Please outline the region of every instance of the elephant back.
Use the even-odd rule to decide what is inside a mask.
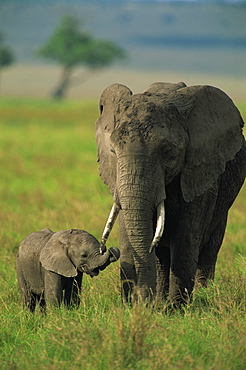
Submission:
[[[39,260],[40,254],[42,250],[48,241],[54,233],[48,229],[42,229],[42,230],[32,233],[25,238],[20,245],[17,257],[19,269],[20,269],[26,283],[26,284],[30,286],[32,291],[37,294],[41,294],[44,289],[43,269]]]

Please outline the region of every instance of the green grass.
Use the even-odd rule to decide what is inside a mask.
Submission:
[[[46,315],[31,314],[21,309],[15,271],[15,256],[21,240],[29,233],[46,227],[56,230],[72,228],[82,228],[100,238],[112,201],[108,190],[99,178],[97,165],[94,127],[98,112],[96,101],[68,101],[61,104],[39,100],[1,99],[0,104],[0,200],[0,359],[1,369],[178,369],[246,369],[246,227],[246,186],[242,189],[238,198],[231,210],[226,236],[218,260],[215,282],[207,288],[195,292],[194,301],[181,312],[177,312],[172,315],[163,313],[163,306],[159,310],[141,307],[125,308],[120,301],[119,263],[112,264],[96,278],[84,277],[81,307],[77,310],[54,309]],[[108,246],[119,246],[116,226],[109,240]],[[246,119],[246,103],[238,106]]]

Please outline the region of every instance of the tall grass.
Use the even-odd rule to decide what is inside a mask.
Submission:
[[[123,306],[121,302],[118,263],[111,265],[95,279],[84,276],[81,306],[77,311],[60,308],[49,311],[47,315],[31,314],[22,309],[19,298],[15,268],[15,256],[21,240],[31,232],[46,227],[56,230],[72,228],[82,228],[100,238],[112,201],[108,190],[99,179],[94,134],[94,123],[98,115],[97,101],[71,101],[60,104],[46,101],[5,99],[0,101],[0,201],[0,365],[2,369],[128,369],[246,369],[246,250],[245,246],[246,234],[245,222],[246,188],[244,187],[230,212],[228,227],[217,265],[215,282],[206,289],[195,291],[193,302],[182,311],[171,315],[164,312],[165,304],[157,310],[139,306],[131,309]],[[116,226],[109,240],[108,246],[119,245]],[[246,105],[241,104],[240,109],[246,119]]]

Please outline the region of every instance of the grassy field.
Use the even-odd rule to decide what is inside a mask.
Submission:
[[[15,256],[21,240],[29,233],[46,227],[56,230],[72,228],[84,229],[100,238],[112,201],[108,190],[99,179],[94,134],[94,122],[98,115],[97,102],[93,100],[69,101],[59,104],[54,102],[25,99],[0,99],[0,226],[0,369],[7,369],[181,369],[246,369],[246,363],[246,211],[246,187],[245,185],[231,210],[226,236],[219,256],[215,282],[207,288],[195,292],[193,303],[186,307],[184,311],[169,315],[160,310],[141,307],[127,308],[122,306],[120,295],[119,263],[112,264],[96,278],[84,277],[81,307],[77,310],[54,309],[46,315],[32,314],[23,310],[20,303],[15,270]],[[118,246],[117,226],[109,239],[108,246]],[[239,108],[246,120],[246,104],[241,104]]]

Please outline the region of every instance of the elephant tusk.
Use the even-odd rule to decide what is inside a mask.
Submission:
[[[101,241],[101,246],[106,246],[105,245],[107,240],[118,215],[120,209],[119,206],[114,203],[111,210],[106,224],[104,229]],[[101,251],[101,247],[100,248]],[[101,253],[103,252],[99,252]]]
[[[163,234],[164,229],[165,217],[165,212],[164,201],[163,201],[158,205],[157,210],[157,222],[155,234],[150,247],[149,252],[152,253],[153,251],[157,246]]]

